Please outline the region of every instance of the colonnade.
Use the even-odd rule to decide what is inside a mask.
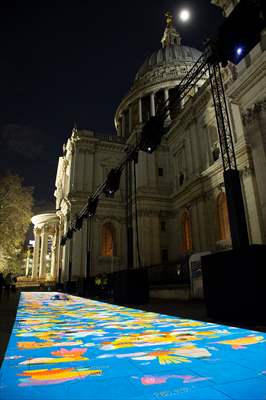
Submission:
[[[58,255],[59,250],[58,241],[59,229],[57,216],[53,212],[48,214],[43,214],[37,215],[32,218],[32,221],[34,225],[34,233],[35,239],[32,263],[32,270],[31,275],[32,279],[56,279],[58,274],[58,266],[59,262]],[[26,271],[26,274],[29,274],[29,271]]]
[[[145,97],[149,96],[149,110],[150,116],[155,116],[156,112],[156,91],[154,91],[148,94],[145,94],[141,97],[138,98],[138,123],[142,125],[143,119],[143,114],[142,112],[143,108],[142,99]],[[129,122],[128,120],[129,131],[129,135],[132,131],[132,128],[134,128],[132,125],[132,107],[133,103],[137,100],[134,100],[128,105],[126,109],[124,109],[120,116],[119,121],[118,131],[119,131],[121,136],[126,137],[126,135],[127,137],[125,117],[127,111],[128,113]],[[169,100],[169,89],[167,88],[163,88],[164,94],[164,102],[170,101]],[[168,119],[170,120],[170,115],[168,115]],[[163,89],[158,89],[160,91]]]

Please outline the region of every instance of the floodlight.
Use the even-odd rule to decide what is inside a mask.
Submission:
[[[157,148],[161,141],[161,137],[165,134],[164,121],[165,120],[161,117],[156,116],[152,116],[146,123],[143,128],[141,135],[140,146],[139,144],[140,150],[141,150],[148,153],[151,153]]]
[[[265,5],[266,4],[265,0],[241,0],[236,6],[229,16],[226,19],[219,29],[217,44],[217,54],[223,67],[226,67],[228,60],[236,64],[240,62],[260,41],[261,33],[266,26]]]
[[[93,217],[96,213],[96,209],[98,204],[99,196],[97,196],[97,197],[93,199],[94,198],[90,198],[88,199],[87,210],[87,216],[89,217]]]
[[[68,230],[68,231],[66,235],[67,239],[72,239],[73,235],[73,229],[72,229]]]
[[[83,220],[83,216],[77,216],[75,224],[75,230],[80,230],[82,228]]]
[[[236,52],[237,55],[240,56],[242,55],[243,51],[243,47],[237,47]]]
[[[117,190],[119,189],[120,181],[122,171],[119,167],[118,169],[111,169],[111,170],[108,175],[107,178],[105,185],[103,189],[103,193],[105,193],[106,197],[112,197]]]
[[[60,245],[63,246],[66,244],[67,238],[65,235],[61,238]]]

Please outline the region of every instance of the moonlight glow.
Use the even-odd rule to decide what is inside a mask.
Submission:
[[[178,17],[179,15],[179,19],[183,22],[187,22],[190,18],[190,14],[189,10],[185,9],[184,9],[180,11]]]

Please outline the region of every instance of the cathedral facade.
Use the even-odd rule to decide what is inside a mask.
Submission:
[[[134,242],[130,259],[134,268],[178,263],[181,257],[195,253],[221,251],[231,247],[231,240],[226,198],[223,177],[223,168],[211,90],[208,77],[204,75],[185,97],[178,111],[174,103],[176,87],[201,55],[199,51],[183,44],[168,14],[166,27],[161,43],[161,48],[148,57],[137,73],[132,86],[117,108],[115,115],[116,136],[103,136],[91,131],[74,128],[59,159],[55,187],[57,223],[56,236],[56,278],[62,282],[88,276],[94,276],[102,272],[110,273],[128,267],[128,236]],[[266,244],[266,36],[264,32],[260,42],[237,66],[229,64],[222,72],[233,137],[237,165],[241,178],[241,184],[250,244]],[[61,239],[90,196],[101,186],[110,170],[118,166],[139,138],[144,123],[152,116],[165,101],[173,104],[167,116],[167,132],[157,150],[151,154],[139,152],[137,162],[129,162],[122,175],[119,189],[112,198],[100,197],[95,217],[85,220],[81,229],[73,233],[73,237],[63,246],[59,246]],[[225,15],[229,15],[233,1],[211,1],[224,9]],[[90,271],[86,270],[88,249],[90,253]]]

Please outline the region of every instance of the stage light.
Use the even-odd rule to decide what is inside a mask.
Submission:
[[[237,47],[236,52],[237,55],[240,56],[242,55],[243,51],[243,47]]]
[[[79,217],[81,216],[77,216],[75,224],[75,230],[80,230],[82,228],[83,220],[83,216]]]
[[[95,199],[91,198],[88,199],[87,211],[87,215],[88,217],[92,217],[96,214],[96,210],[98,203],[99,198],[98,195]]]
[[[216,55],[224,68],[227,64],[229,60],[237,65],[243,58],[247,54],[260,42],[262,30],[266,27],[265,14],[263,7],[265,8],[265,0],[251,1],[253,0],[241,0],[219,28],[216,47]]]
[[[103,193],[105,193],[106,197],[112,197],[117,190],[119,189],[120,181],[122,170],[120,169],[111,169],[111,170],[108,175],[107,178],[105,185],[103,189]]]
[[[63,246],[66,244],[67,239],[65,235],[61,238],[60,245]]]
[[[135,164],[139,163],[138,162],[138,151],[134,151],[134,152],[129,154],[128,156],[128,160],[133,161],[134,161]]]
[[[73,235],[73,229],[72,229],[68,230],[68,231],[66,235],[67,239],[72,239]]]
[[[151,153],[157,148],[161,141],[161,137],[165,134],[164,121],[164,119],[160,117],[156,116],[152,116],[146,123],[143,128],[141,135],[140,145],[139,146],[140,150],[145,151],[143,152]]]

